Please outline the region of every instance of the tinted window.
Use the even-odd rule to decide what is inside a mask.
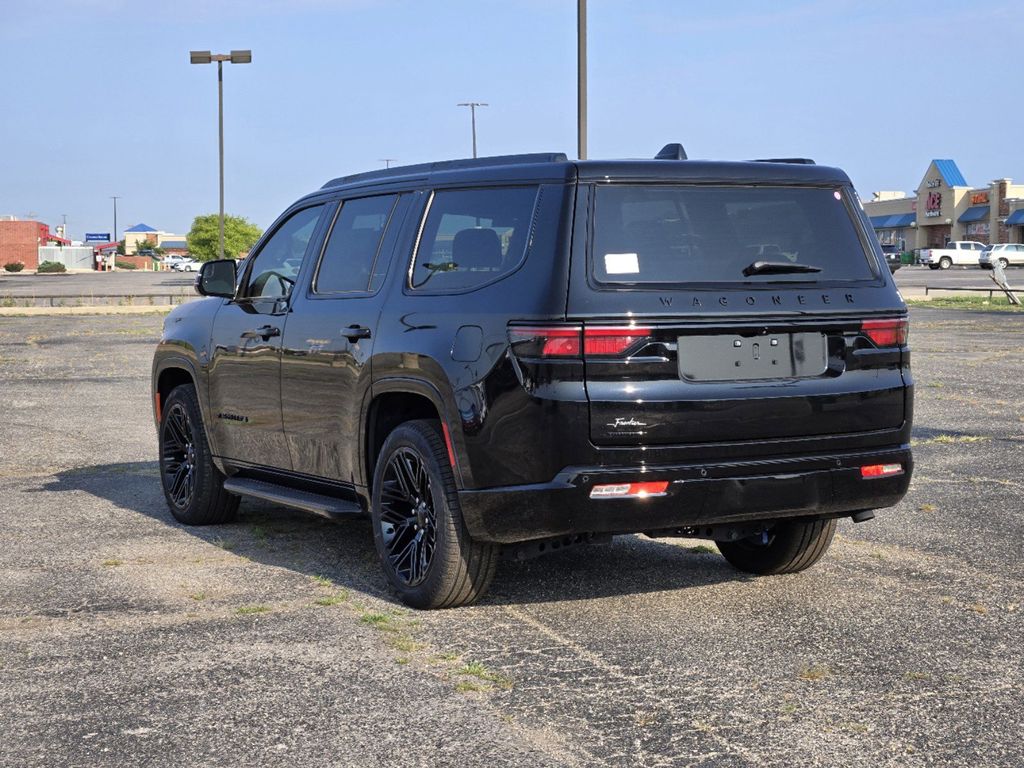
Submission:
[[[518,187],[514,188],[487,188],[467,190],[447,190],[435,192],[421,235],[412,277],[412,287],[429,290],[455,290],[469,288],[493,280],[517,267],[525,253],[537,197],[537,187]]]
[[[841,191],[829,188],[669,186],[598,186],[596,191],[593,254],[593,274],[599,281],[621,283],[648,283],[757,282],[872,279],[868,258]],[[757,261],[817,267],[821,272],[742,274],[745,268]]]
[[[314,282],[314,290],[317,294],[367,291],[383,235],[397,199],[396,194],[350,200],[344,202],[334,221],[325,246]]]
[[[317,224],[323,206],[319,205],[298,211],[285,221],[254,256],[243,295],[247,297],[280,298],[289,296],[293,287],[307,247]]]

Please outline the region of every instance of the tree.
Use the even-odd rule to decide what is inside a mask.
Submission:
[[[202,261],[218,258],[218,228],[219,216],[215,214],[196,217],[186,238],[190,256]],[[243,217],[225,215],[224,226],[224,254],[226,258],[236,258],[251,249],[263,232],[260,228]]]

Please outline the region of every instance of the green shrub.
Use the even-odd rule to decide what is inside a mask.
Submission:
[[[119,269],[132,270],[137,269],[137,267],[134,263],[130,262],[122,261],[115,261],[115,267]]]
[[[8,272],[14,273],[19,272],[23,270],[25,265],[21,262],[10,262],[4,265],[4,269]]]
[[[44,261],[37,267],[37,273],[63,273],[67,271],[65,265],[59,262],[49,261]]]

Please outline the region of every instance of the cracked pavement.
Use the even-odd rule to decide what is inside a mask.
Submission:
[[[693,540],[618,537],[609,545],[572,549],[529,562],[502,562],[489,597],[472,608],[426,613],[407,611],[394,600],[380,575],[367,521],[335,523],[244,500],[237,524],[189,530],[172,521],[160,491],[149,405],[149,365],[160,317],[45,317],[0,319],[0,725],[0,766],[244,765],[875,766],[1018,766],[1024,763],[1022,632],[1024,418],[1016,398],[1024,315],[913,309],[910,329],[916,383],[915,478],[905,502],[862,525],[842,520],[835,543],[819,565],[802,574],[761,579],[744,576]]]

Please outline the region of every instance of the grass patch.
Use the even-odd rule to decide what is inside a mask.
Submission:
[[[705,545],[695,545],[697,546],[688,547],[686,551],[692,554],[717,554],[717,550],[711,546]]]
[[[823,664],[813,664],[802,667],[798,673],[799,679],[807,681],[817,681],[826,677],[830,674],[830,670],[828,666]]]
[[[984,605],[979,603],[976,603],[968,605],[969,610],[970,610],[981,615],[986,615],[988,612],[988,608]]]
[[[253,605],[249,606],[243,606],[236,609],[236,613],[239,615],[251,615],[267,613],[271,611],[271,607],[264,605]]]
[[[920,672],[906,672],[903,677],[904,680],[909,682],[914,681],[922,681],[929,680],[931,676],[926,673]]]
[[[189,598],[195,601],[202,601],[206,599],[207,595],[203,592],[197,592],[189,595]]]
[[[381,631],[390,632],[396,632],[399,630],[393,624],[393,617],[388,614],[383,613],[365,612],[360,618],[360,622],[373,627]]]
[[[109,567],[111,568],[120,566],[124,564],[124,561],[117,559],[107,559],[101,564],[105,567]]]
[[[332,595],[322,597],[315,600],[314,603],[319,606],[326,607],[333,606],[347,602],[350,598],[350,593],[346,590],[340,590]]]
[[[922,512],[935,512],[938,508],[933,504],[926,503],[919,505],[918,509]]]
[[[485,665],[479,662],[472,661],[465,664],[454,672],[463,679],[456,684],[456,689],[459,690],[459,683],[470,682],[477,687],[472,690],[488,690],[494,687],[509,690],[512,686],[512,679],[487,669]],[[475,681],[466,681],[468,677],[475,678]]]
[[[407,635],[397,634],[396,636],[389,638],[388,643],[395,650],[406,653],[411,653],[420,649],[423,645]]]
[[[226,540],[222,538],[217,538],[211,542],[213,545],[226,551],[231,551],[235,549],[237,543],[230,541]]]
[[[333,587],[334,585],[333,581],[326,577],[322,575],[317,575],[310,577],[311,581],[320,586],[327,587]]]
[[[949,309],[978,310],[988,310],[1017,312],[1022,311],[1021,307],[1010,304],[1006,297],[997,292],[990,301],[987,295],[975,296],[938,296],[926,298],[906,298],[906,303],[915,307]]]

